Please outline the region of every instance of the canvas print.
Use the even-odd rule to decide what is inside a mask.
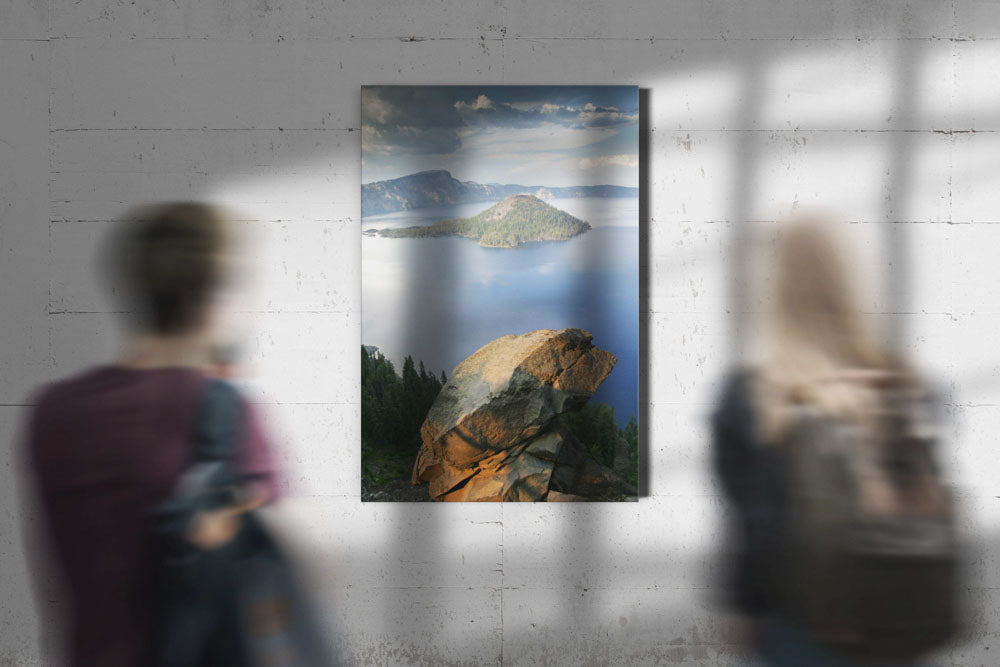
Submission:
[[[362,265],[361,427],[362,500],[369,501],[634,501],[638,482],[639,98],[636,86],[367,86],[362,89],[362,170],[361,203]]]

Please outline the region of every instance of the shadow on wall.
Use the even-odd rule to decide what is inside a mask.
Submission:
[[[463,270],[459,253],[444,259],[423,251],[424,241],[406,244],[408,274],[405,278],[411,288],[418,292],[422,286],[436,285],[444,291],[436,299],[428,302],[415,293],[405,300],[403,323],[418,323],[429,315],[417,309],[430,307],[435,310],[431,315],[438,325],[434,334],[436,347],[443,356],[451,356],[456,344],[456,322],[450,305],[458,299],[457,289]],[[396,502],[391,504],[392,509],[395,545],[389,548],[394,563],[434,563],[439,560],[446,537],[441,508],[429,503]],[[406,628],[413,615],[413,605],[404,598],[418,589],[422,607],[433,610],[444,608],[440,587],[415,587],[408,567],[390,572],[390,581],[402,597],[398,600],[389,595],[385,596],[385,618],[392,619],[392,627]],[[437,646],[442,638],[431,635],[426,637],[428,646]],[[442,628],[440,624],[431,624],[431,628]],[[427,332],[416,332],[423,336]]]
[[[654,506],[653,482],[676,472],[654,467],[650,406],[650,332],[651,268],[650,224],[654,200],[665,210],[674,210],[666,197],[687,195],[662,180],[664,192],[653,192],[650,167],[652,127],[651,92],[648,88],[640,92],[640,416],[641,440],[639,505],[526,508],[501,505],[466,510],[468,521],[495,522],[500,545],[463,544],[446,531],[462,529],[464,519],[454,509],[436,505],[399,503],[388,505],[392,530],[381,565],[386,578],[378,585],[420,601],[385,596],[382,611],[391,628],[410,628],[416,614],[441,614],[455,586],[413,581],[413,572],[447,560],[442,556],[452,543],[481,555],[496,548],[496,571],[488,573],[496,592],[499,628],[479,628],[459,637],[473,651],[479,640],[497,646],[501,663],[573,660],[585,665],[652,660],[730,663],[711,607],[713,551],[720,546],[706,541],[707,531],[691,531],[693,543],[666,550],[660,533],[671,534],[675,521],[687,531],[693,519],[646,512],[644,518],[660,525],[621,520],[621,513],[643,514],[643,505]],[[754,223],[769,185],[759,166],[769,158],[766,132],[799,132],[775,126],[767,82],[785,46],[753,44],[739,63],[705,51],[684,61],[686,69],[665,71],[666,65],[633,72],[635,80],[647,81],[662,77],[696,77],[715,68],[735,75],[737,106],[727,128],[729,181],[727,193],[717,193],[729,208],[728,221],[728,294],[723,304],[730,333],[730,361],[739,361],[746,353],[754,308],[749,295],[749,254]],[[891,223],[906,222],[919,133],[893,132],[885,170],[887,177],[884,218]],[[890,314],[905,312],[909,305],[908,228],[902,224],[884,224]],[[915,91],[926,44],[903,39],[892,71],[897,75],[893,110],[917,109]],[[454,659],[451,650],[434,651],[453,636],[443,623],[418,621],[427,631],[397,655],[419,661],[433,653],[446,661]],[[411,258],[415,283],[424,275],[459,277],[461,266],[427,263],[418,251]],[[898,116],[889,129],[904,130],[920,122],[912,113]],[[707,476],[702,457],[687,459],[689,475]],[[559,543],[534,551],[523,535]],[[907,335],[897,327],[906,319],[893,318],[895,340],[901,344]],[[779,195],[788,203],[798,194],[789,189]],[[713,373],[723,371],[719,359],[708,362]],[[623,526],[650,535],[624,535]],[[984,540],[983,553],[995,547],[996,541]],[[616,607],[630,610],[623,616],[608,613]],[[670,495],[673,489],[657,488],[657,495]],[[454,345],[454,341],[444,337],[439,345]],[[683,596],[681,606],[666,602]],[[518,528],[505,532],[505,520]],[[306,163],[321,155],[302,155]]]

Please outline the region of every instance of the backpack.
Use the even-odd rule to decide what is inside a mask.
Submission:
[[[863,660],[909,660],[938,648],[955,638],[960,625],[958,595],[958,557],[953,499],[933,458],[936,430],[926,395],[910,388],[877,388],[879,406],[866,425],[822,414],[815,407],[796,405],[782,448],[787,456],[789,490],[785,546],[784,605],[791,619],[802,624],[813,640],[835,653]]]
[[[235,387],[221,380],[210,380],[206,386],[191,441],[191,463],[166,501],[155,507],[150,518],[152,535],[152,569],[156,621],[156,632],[149,662],[156,667],[257,667],[300,666],[319,667],[335,664],[313,610],[288,556],[254,510],[241,514],[241,527],[232,541],[216,549],[202,550],[185,539],[188,527],[196,512],[234,505],[240,480],[234,465],[240,434],[241,402]]]

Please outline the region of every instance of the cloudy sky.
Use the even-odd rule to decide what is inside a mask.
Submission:
[[[394,178],[427,169],[446,169],[459,180],[490,183],[555,186],[610,184],[638,187],[638,95],[636,86],[382,86],[362,89],[362,178],[364,183]]]

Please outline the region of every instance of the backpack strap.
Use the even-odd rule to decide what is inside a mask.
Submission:
[[[238,392],[232,384],[220,379],[212,378],[206,382],[192,438],[192,463],[228,461],[233,462],[236,458],[242,407]]]
[[[212,378],[205,383],[190,441],[189,465],[180,478],[169,498],[157,508],[157,514],[179,518],[184,523],[193,511],[215,509],[234,504],[237,499],[239,477],[235,466],[242,420],[242,406],[238,392],[229,382]]]

